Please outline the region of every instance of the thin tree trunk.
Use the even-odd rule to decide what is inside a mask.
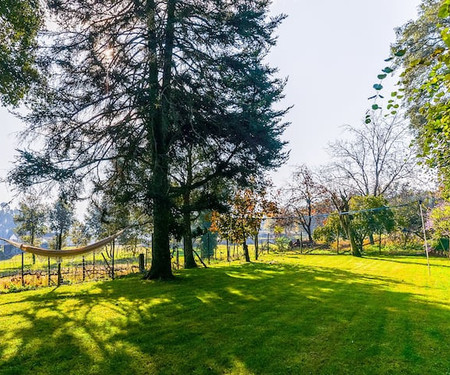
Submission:
[[[32,230],[31,233],[31,245],[34,246],[35,236],[34,230]],[[32,264],[35,265],[36,261],[36,259],[35,254],[32,254]]]
[[[339,244],[340,240],[339,242],[340,238],[339,231],[337,233],[336,251],[336,253],[339,254],[339,250],[340,242]]]
[[[259,254],[259,237],[258,232],[255,236],[254,242],[255,250],[255,260],[258,260]]]
[[[192,241],[191,221],[190,212],[183,212],[183,219],[184,233],[183,237],[184,247],[184,268],[189,269],[197,267],[194,257]]]
[[[374,245],[375,243],[374,236],[372,232],[368,234],[370,235],[368,236],[369,238],[370,245]]]
[[[250,258],[249,253],[248,246],[246,242],[246,240],[244,240],[243,243],[243,248],[246,262],[250,262],[251,261]]]
[[[382,234],[380,231],[379,236],[379,254],[381,254],[381,246],[382,238]]]
[[[61,268],[61,260],[59,257],[58,261],[57,274],[57,286],[60,286],[62,281]],[[62,232],[60,232],[58,233],[57,242],[57,249],[60,250],[62,249]]]
[[[192,180],[192,147],[187,147],[188,155],[187,166],[186,170],[187,174],[186,179],[186,190],[183,195],[183,221],[184,233],[183,237],[184,243],[184,268],[189,269],[196,268],[197,266],[194,256],[192,242],[191,219],[191,201],[190,197]]]
[[[308,242],[311,244],[314,242],[312,236],[311,232],[306,233],[308,234]]]

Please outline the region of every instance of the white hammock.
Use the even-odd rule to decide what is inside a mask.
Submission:
[[[52,257],[67,257],[81,255],[94,251],[106,245],[122,234],[124,231],[123,229],[115,234],[99,241],[95,243],[82,247],[69,250],[56,250],[46,249],[13,241],[0,237],[0,239],[23,251],[34,254],[39,256]]]

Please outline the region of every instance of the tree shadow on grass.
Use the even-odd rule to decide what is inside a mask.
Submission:
[[[342,270],[280,264],[250,264],[223,268],[184,271],[175,282],[163,283],[143,281],[136,276],[73,288],[63,287],[53,292],[38,291],[0,298],[0,358],[0,374],[59,374],[220,374],[224,373],[259,374],[361,374],[376,373],[441,374],[450,371],[450,365],[447,360],[450,310],[445,304],[432,304],[413,294],[396,291],[398,280],[381,277],[367,277]]]

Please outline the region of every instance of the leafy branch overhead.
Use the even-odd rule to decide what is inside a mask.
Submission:
[[[446,191],[450,192],[450,154],[449,150],[450,138],[450,105],[449,100],[450,78],[450,0],[432,0],[423,2],[420,8],[418,19],[409,22],[397,30],[397,40],[392,48],[393,54],[385,61],[392,62],[390,66],[385,67],[378,76],[380,82],[373,85],[376,93],[368,99],[373,100],[372,110],[379,110],[383,108],[379,101],[384,98],[380,93],[383,88],[382,82],[388,74],[399,72],[398,89],[390,94],[386,107],[391,115],[396,115],[401,105],[405,109],[416,138],[415,142],[419,148],[419,156],[426,160],[429,166],[437,168],[441,176],[441,180],[445,187]],[[365,120],[368,124],[373,120],[368,112]]]
[[[38,73],[35,65],[37,41],[37,33],[42,24],[42,15],[39,0],[1,0],[0,6],[0,103],[7,105],[17,106],[32,86],[32,85],[38,81]]]
[[[369,100],[373,100],[373,104],[371,106],[371,110],[375,111],[378,110],[382,110],[383,106],[379,103],[378,104],[378,99],[384,99],[384,96],[380,94],[384,87],[382,84],[384,79],[388,78],[388,74],[395,73],[396,65],[392,62],[391,66],[387,66],[381,70],[383,72],[377,76],[379,82],[374,84],[373,87],[376,91],[376,94],[370,97],[369,96]],[[398,113],[397,109],[401,106],[397,103],[396,104],[394,99],[390,99],[386,108],[390,110],[390,114],[394,116]],[[393,61],[395,57],[400,57],[405,56],[406,50],[399,50],[394,52],[393,56],[384,60],[387,62]],[[372,123],[372,117],[368,110],[366,114],[365,120],[366,124]],[[391,93],[391,97],[397,97],[398,99],[402,99],[402,95],[397,95],[397,92]]]

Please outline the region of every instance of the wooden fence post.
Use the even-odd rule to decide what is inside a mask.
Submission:
[[[61,261],[62,260],[58,259],[58,263],[57,276],[57,286],[59,287],[61,284],[62,279],[61,270]]]
[[[48,286],[52,285],[51,284],[51,274],[50,261],[50,257],[48,257]]]
[[[145,268],[147,268],[148,260],[148,245],[145,249]]]
[[[210,264],[210,260],[211,256],[210,251],[210,233],[208,229],[207,236],[207,243],[208,259],[208,264]]]
[[[21,259],[21,277],[22,287],[26,286],[25,285],[24,276],[24,253],[22,250]]]
[[[85,281],[86,273],[86,269],[85,258],[83,255],[82,260],[82,278],[83,282]]]
[[[94,281],[95,279],[95,250],[93,253],[93,261],[92,274]]]
[[[145,271],[145,263],[144,254],[140,253],[142,254],[139,254],[139,271],[140,273],[144,273]]]
[[[114,281],[115,277],[115,261],[114,263],[115,257],[115,240],[113,240],[112,245],[111,255],[112,259],[112,263],[111,270],[112,278]]]
[[[300,232],[300,252],[302,255],[303,251],[303,232]]]

